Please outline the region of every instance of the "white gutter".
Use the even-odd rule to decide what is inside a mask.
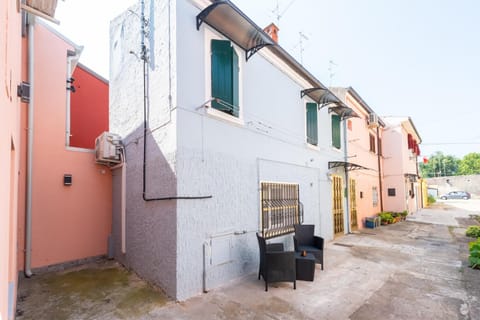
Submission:
[[[70,146],[70,140],[71,132],[70,134],[71,126],[70,116],[71,104],[71,91],[67,89],[66,96],[66,125],[65,142],[65,146],[68,147]],[[72,59],[77,57],[73,57],[69,56],[67,58],[67,81],[72,77]],[[67,83],[70,87],[74,85],[72,84],[67,82]]]
[[[35,90],[34,81],[34,32],[35,16],[31,15],[28,15],[28,79],[30,86],[30,99],[28,107],[27,141],[27,176],[26,205],[25,228],[25,263],[24,272],[26,277],[32,277],[31,264],[32,232],[32,175],[33,153],[34,121],[34,95]]]

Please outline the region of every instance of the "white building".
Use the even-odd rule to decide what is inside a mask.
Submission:
[[[114,177],[114,229],[115,257],[145,278],[160,286],[172,297],[182,300],[227,282],[258,271],[258,247],[255,233],[259,231],[269,237],[278,236],[277,241],[284,241],[288,248],[293,249],[291,226],[303,218],[303,222],[315,224],[317,234],[328,240],[334,236],[332,206],[344,207],[342,180],[345,158],[341,120],[354,114],[294,59],[236,7],[228,1],[214,2],[203,0],[152,0],[134,7],[111,23],[110,130],[122,136],[127,159],[126,191],[125,253],[121,249],[122,238],[120,169]],[[141,27],[143,9],[148,25]]]

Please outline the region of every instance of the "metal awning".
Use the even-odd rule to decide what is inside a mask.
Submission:
[[[353,111],[354,110],[350,108],[342,104],[343,105],[337,105],[330,107],[329,108],[329,112],[333,112],[340,116],[342,120],[354,117],[359,117],[358,114]]]
[[[340,167],[345,167],[343,168],[347,171],[362,170],[372,170],[372,169],[356,164],[348,162],[342,161],[329,161],[328,164],[328,169],[330,169]]]
[[[410,182],[416,182],[418,177],[418,175],[416,174],[410,174],[406,173],[408,174],[404,174],[404,177]]]
[[[324,87],[312,87],[314,88],[305,89],[301,91],[301,96],[302,98],[306,95],[314,101],[320,105],[320,108],[331,105],[328,110],[338,115],[343,119],[354,117],[359,117],[351,108],[347,106],[334,94],[328,89]]]
[[[273,45],[274,41],[258,26],[242,12],[232,3],[228,0],[216,0],[198,14],[196,18],[197,29],[198,31],[203,21],[245,50],[247,60],[262,48],[268,45]]]

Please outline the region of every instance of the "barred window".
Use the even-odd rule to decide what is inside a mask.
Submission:
[[[303,220],[303,213],[301,208],[301,204],[299,200],[299,184],[266,182],[261,182],[261,197],[262,233],[264,238],[270,238],[294,232],[293,224],[300,224]]]

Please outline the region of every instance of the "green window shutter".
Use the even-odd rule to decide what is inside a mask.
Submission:
[[[318,133],[317,112],[317,104],[315,103],[307,103],[306,106],[306,111],[307,141],[308,143],[313,145],[317,145],[318,143]]]
[[[230,41],[220,40],[211,40],[211,65],[212,97],[221,99],[223,102],[212,101],[212,107],[219,110],[233,115],[238,117],[238,95],[239,78],[238,61],[238,56],[232,46]]]
[[[239,65],[238,56],[232,46],[232,99],[233,111],[233,115],[237,117],[239,116]]]
[[[341,147],[341,140],[340,121],[340,116],[336,115],[332,115],[331,119],[332,123],[332,144],[335,148],[340,149]]]

